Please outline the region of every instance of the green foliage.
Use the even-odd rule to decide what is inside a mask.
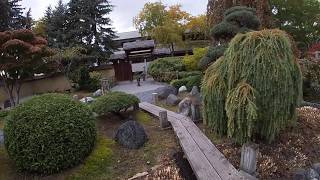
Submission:
[[[317,0],[292,0],[288,1],[278,0],[271,0],[270,3],[272,7],[273,11],[274,18],[276,19],[276,23],[277,27],[287,32],[294,37],[294,39],[297,43],[300,50],[305,51],[313,43],[319,41],[320,31],[319,32],[320,26],[320,2]]]
[[[92,178],[98,179],[103,177],[100,175],[110,174],[110,167],[112,159],[113,151],[112,153],[111,147],[114,143],[113,141],[105,138],[101,136],[98,136],[97,141],[95,148],[88,158],[85,160],[83,164],[77,172],[67,179],[72,179],[76,180],[85,179],[83,180],[90,179],[94,179]]]
[[[304,77],[303,89],[304,95],[307,96],[314,97],[319,96],[318,91],[317,91],[320,86],[320,63],[316,61],[305,59],[299,61],[302,68],[303,77]]]
[[[177,76],[176,72],[183,71],[185,70],[184,63],[183,65],[182,57],[169,57],[165,58],[161,58],[156,60],[151,63],[150,64],[148,68],[148,72],[154,79],[155,80],[161,82],[169,82],[172,80],[177,78]]]
[[[295,122],[296,116],[296,108],[299,104],[302,97],[302,78],[300,69],[292,50],[290,40],[285,32],[278,30],[264,30],[262,31],[250,32],[246,34],[238,34],[231,42],[223,57],[209,67],[206,72],[203,82],[202,91],[204,98],[204,116],[208,126],[220,135],[227,135],[234,138],[239,143],[244,143],[248,141],[261,138],[270,142],[274,140],[280,131],[289,125]]]
[[[94,146],[96,139],[96,133],[95,120],[91,111],[84,105],[71,99],[69,96],[58,94],[44,94],[46,95],[36,96],[13,109],[7,119],[4,131],[5,137],[5,145],[10,158],[14,161],[16,166],[21,170],[33,173],[48,174],[56,173],[68,168],[73,167],[81,163],[86,156],[90,154]]]
[[[236,6],[229,9],[225,12],[223,21],[219,24],[216,25],[211,31],[212,36],[217,40],[231,40],[237,33],[242,32],[246,32],[250,30],[257,30],[260,26],[260,21],[257,16],[256,13],[255,9],[243,6]]]
[[[185,66],[187,71],[193,71],[198,70],[198,64],[201,59],[208,53],[208,48],[197,48],[193,49],[193,55],[187,55],[183,58],[183,62]]]
[[[140,101],[136,96],[129,94],[128,94],[121,92],[110,92],[96,99],[97,100],[93,102],[91,108],[92,106],[93,111],[99,114],[99,115],[103,115],[109,113],[117,113],[123,110],[125,111],[130,107],[138,105]]]
[[[73,72],[72,73],[70,77],[72,79],[73,83],[77,83],[79,91],[80,90],[85,90],[94,91],[100,88],[100,81],[101,75],[95,73],[94,75],[93,73],[91,77],[88,67],[83,66]]]
[[[140,123],[145,125],[149,125],[152,124],[153,120],[152,122],[152,117],[147,113],[142,111],[138,111],[135,115],[135,119]]]
[[[0,111],[0,121],[7,117],[8,116],[10,111],[5,110],[1,110],[3,111]]]
[[[198,68],[204,70],[213,62],[214,62],[223,55],[228,46],[227,44],[221,44],[223,45],[215,46],[216,47],[211,46],[208,51],[207,55],[202,58],[198,63]]]
[[[172,86],[178,89],[179,88],[182,86],[186,86],[189,92],[193,87],[194,86],[201,87],[201,85],[202,75],[195,75],[197,76],[192,76],[180,79],[174,80],[170,83]]]

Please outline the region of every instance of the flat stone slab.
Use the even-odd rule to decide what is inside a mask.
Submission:
[[[0,144],[1,146],[4,142],[4,134],[2,130],[0,130]]]

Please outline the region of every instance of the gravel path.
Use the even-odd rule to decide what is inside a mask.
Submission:
[[[3,132],[4,131],[0,130],[0,145],[2,145],[4,143],[4,139]]]

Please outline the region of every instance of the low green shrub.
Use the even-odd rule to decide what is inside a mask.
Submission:
[[[4,118],[8,116],[9,112],[10,111],[5,110],[1,110],[3,111],[0,111],[0,121],[4,119]]]
[[[150,64],[148,68],[148,72],[154,79],[155,80],[161,82],[169,82],[174,79],[176,79],[177,74],[176,72],[184,71],[185,69],[185,67],[182,60],[182,57],[169,57],[165,58],[161,58],[156,60],[151,63]]]
[[[117,113],[123,110],[125,111],[129,108],[138,104],[140,101],[136,96],[129,94],[128,94],[121,92],[111,92],[100,97],[95,101],[93,102],[91,106],[92,110],[100,115],[103,115],[109,113]]]
[[[193,55],[188,55],[184,56],[183,61],[183,62],[185,66],[187,71],[193,71],[198,70],[198,64],[201,59],[206,55],[208,51],[208,47],[204,48],[194,48],[193,51]]]
[[[84,105],[79,102],[73,100],[68,95],[54,94],[43,94],[45,95],[36,96],[13,109],[7,118],[4,130],[5,144],[9,157],[14,161],[19,170],[25,171],[33,173],[48,174],[56,173],[68,168],[75,166],[82,162],[86,156],[90,154],[95,144],[96,138],[96,131],[95,120],[90,110]]]
[[[173,86],[178,89],[179,88],[182,86],[186,86],[189,92],[194,87],[192,86],[196,86],[200,88],[201,87],[202,75],[197,75],[195,76],[191,76],[186,78],[175,80],[173,80],[170,84]]]

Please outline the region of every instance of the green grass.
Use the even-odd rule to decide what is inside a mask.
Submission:
[[[136,111],[135,117],[138,122],[145,125],[148,125],[152,124],[153,121],[151,116],[147,113],[142,111],[138,111],[137,113]]]
[[[99,136],[97,142],[96,147],[92,153],[85,161],[79,170],[78,170],[72,175],[68,178],[66,178],[72,180],[91,179],[110,179],[111,177],[112,153],[111,147],[114,143],[112,140]]]

